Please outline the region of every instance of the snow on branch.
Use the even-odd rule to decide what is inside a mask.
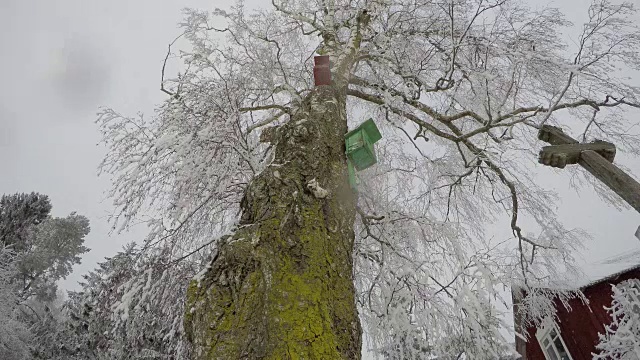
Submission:
[[[577,46],[561,42],[568,22],[556,8],[533,10],[518,0],[482,1],[334,1],[273,0],[271,10],[248,11],[240,1],[223,12],[186,11],[181,27],[188,44],[179,53],[180,73],[173,77],[162,73],[163,87],[170,95],[152,116],[126,116],[112,109],[102,109],[97,120],[108,152],[99,169],[114,179],[111,195],[117,208],[111,219],[114,231],[145,221],[151,230],[143,248],[169,252],[167,264],[186,255],[201,256],[200,247],[233,227],[239,217],[239,204],[248,183],[267,166],[274,146],[259,142],[260,136],[287,122],[308,93],[314,91],[312,59],[316,52],[330,55],[338,85],[348,96],[349,123],[358,124],[364,116],[373,118],[385,137],[377,146],[378,165],[358,174],[361,181],[358,204],[363,213],[356,231],[356,285],[362,318],[371,336],[373,350],[398,358],[423,355],[497,358],[511,341],[498,333],[508,313],[503,293],[511,285],[523,287],[531,295],[525,303],[540,318],[550,315],[553,296],[580,296],[559,287],[547,292],[533,290],[566,272],[575,273],[573,258],[586,234],[567,228],[556,219],[557,195],[536,181],[533,153],[538,151],[537,129],[545,122],[560,126],[588,141],[597,138],[613,142],[631,154],[640,155],[640,134],[627,132],[631,124],[625,109],[640,105],[640,89],[621,76],[618,68],[640,69],[640,34],[632,5],[595,0]],[[147,284],[147,277],[138,277],[117,295],[131,294],[131,306]],[[329,194],[318,184],[308,183],[308,189],[321,199]],[[123,322],[131,308],[123,300],[115,308]],[[488,229],[493,226],[507,235],[497,237]],[[154,269],[152,279],[164,276]]]
[[[640,282],[636,279],[631,279],[612,286],[612,306],[606,308],[610,315],[612,320],[611,324],[605,326],[605,334],[599,334],[599,342],[596,348],[600,351],[596,354],[592,354],[594,359],[629,359],[640,356]]]

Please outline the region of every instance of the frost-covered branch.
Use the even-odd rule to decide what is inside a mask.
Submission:
[[[505,351],[507,342],[498,331],[504,325],[504,286],[515,285],[528,291],[522,305],[534,313],[530,321],[552,315],[551,298],[577,296],[571,292],[535,290],[535,285],[561,280],[561,274],[574,271],[573,257],[585,234],[560,223],[556,218],[557,196],[534,181],[535,154],[541,145],[537,140],[537,130],[544,122],[558,125],[588,141],[597,138],[615,142],[619,150],[640,156],[640,134],[630,133],[625,110],[640,107],[640,89],[621,77],[617,67],[640,68],[640,31],[632,18],[633,6],[595,0],[589,10],[589,19],[575,48],[562,42],[561,34],[569,24],[556,8],[533,10],[518,0],[429,2],[408,0],[376,1],[333,1],[274,0],[272,10],[247,11],[241,1],[227,10],[186,12],[182,38],[189,42],[178,59],[186,70],[174,79],[163,77],[163,88],[171,95],[152,117],[128,117],[108,108],[101,111],[98,122],[108,151],[100,169],[114,178],[112,197],[117,208],[112,218],[114,230],[124,229],[136,219],[145,218],[151,229],[144,251],[160,250],[166,264],[190,264],[237,223],[243,193],[252,179],[268,167],[275,144],[268,144],[299,110],[306,96],[313,92],[313,53],[330,55],[333,82],[347,93],[350,126],[372,117],[385,136],[377,145],[378,165],[358,174],[360,221],[357,225],[355,270],[360,312],[370,333],[374,350],[401,358],[422,355],[496,358]],[[331,198],[325,189],[308,182],[316,199]],[[487,228],[495,224],[509,233],[498,241]],[[126,286],[130,290],[145,286],[139,277]]]
[[[640,354],[640,285],[637,280],[631,279],[611,286],[612,292],[612,306],[606,308],[610,315],[612,320],[611,324],[605,326],[605,334],[599,334],[599,342],[596,348],[600,351],[596,354],[593,354],[594,359],[624,359],[636,357]]]

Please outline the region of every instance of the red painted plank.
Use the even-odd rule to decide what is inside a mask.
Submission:
[[[331,81],[330,64],[329,56],[325,55],[321,56],[314,56],[314,80],[315,86],[331,85]]]

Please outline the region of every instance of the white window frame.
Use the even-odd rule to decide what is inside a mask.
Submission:
[[[567,346],[562,337],[559,329],[556,325],[555,322],[549,319],[544,320],[536,333],[536,337],[544,355],[546,360],[553,360],[553,358],[549,356],[548,351],[553,351],[553,355],[555,355],[555,359],[560,360],[564,360],[560,356],[560,352],[556,345],[555,340],[559,339],[564,351],[568,357],[568,360],[573,360]],[[545,348],[544,343],[545,340],[548,340],[548,344]],[[557,336],[553,337],[552,335],[553,330]]]

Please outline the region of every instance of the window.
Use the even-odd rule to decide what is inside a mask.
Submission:
[[[547,360],[572,360],[572,359],[562,338],[558,329],[552,321],[547,320],[543,322],[542,327],[537,331],[536,336]]]

